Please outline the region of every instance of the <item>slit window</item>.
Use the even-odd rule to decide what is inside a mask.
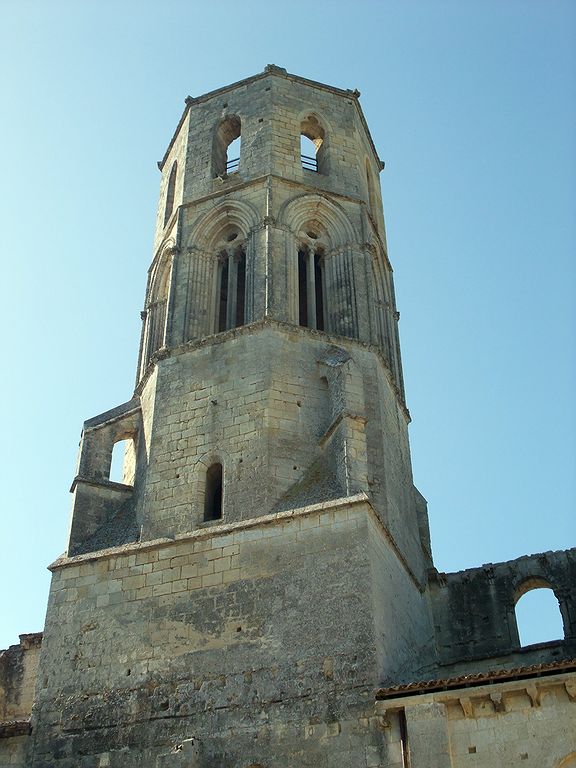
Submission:
[[[177,172],[177,162],[174,160],[171,170],[167,188],[164,216],[164,227],[167,224],[172,214],[174,205],[175,191]]]
[[[222,518],[223,486],[223,469],[221,463],[215,463],[210,466],[206,473],[204,516],[205,521],[217,520]]]

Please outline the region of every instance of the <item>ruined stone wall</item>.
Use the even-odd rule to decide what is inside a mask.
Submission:
[[[456,674],[505,666],[511,667],[576,657],[576,607],[574,591],[576,580],[576,550],[541,553],[502,563],[492,564],[455,573],[437,575],[430,583],[440,660],[442,664]],[[515,615],[515,605],[520,596],[530,588],[551,587],[557,597],[564,624],[564,638],[559,642],[521,649]]]
[[[20,643],[0,652],[0,768],[25,768],[26,764],[25,756],[30,730],[29,721],[35,697],[42,633],[20,634]]]
[[[31,712],[36,686],[36,679],[42,639],[42,633],[20,635],[20,643],[0,652],[0,721],[18,720],[28,718]]]

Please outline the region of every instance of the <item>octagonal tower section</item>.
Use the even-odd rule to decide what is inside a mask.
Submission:
[[[401,681],[434,666],[426,577],[431,562],[425,502],[413,485],[392,273],[387,251],[378,177],[381,166],[359,104],[359,94],[307,80],[270,65],[263,73],[197,98],[190,98],[160,166],[162,176],[153,259],[149,271],[136,388],[129,402],[84,423],[68,552],[55,565],[43,650],[44,683],[37,708],[36,750],[49,764],[50,744],[63,734],[85,754],[100,754],[112,737],[118,748],[132,740],[122,765],[159,764],[167,742],[198,738],[206,755],[217,761],[227,748],[226,764],[330,764],[318,752],[329,746],[310,742],[303,760],[301,734],[311,724],[366,720],[347,740],[351,764],[360,764],[368,744],[376,750],[380,736],[370,730],[371,692],[376,683]],[[110,482],[108,471],[114,443],[128,440],[123,483]],[[265,742],[256,742],[262,726],[252,715],[256,700],[269,725]],[[72,729],[66,708],[70,690],[74,712]],[[105,702],[113,699],[116,709],[107,715]],[[73,654],[74,666],[58,664]],[[243,733],[232,746],[229,733]]]

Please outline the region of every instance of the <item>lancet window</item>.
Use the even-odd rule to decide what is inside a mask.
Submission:
[[[237,115],[232,115],[227,117],[219,123],[214,136],[213,151],[213,176],[224,176],[239,170],[241,151],[241,120]]]
[[[328,172],[325,133],[316,116],[311,114],[307,116],[302,120],[300,128],[300,138],[301,164],[304,169],[324,174]]]
[[[307,245],[300,248],[298,252],[298,312],[300,325],[319,330],[325,330],[324,313],[324,258],[322,248]]]
[[[220,332],[243,325],[245,321],[246,269],[246,254],[244,248],[241,246],[222,250],[218,256],[217,284],[216,297],[216,330]]]

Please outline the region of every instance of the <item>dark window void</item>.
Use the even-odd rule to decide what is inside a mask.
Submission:
[[[243,250],[232,254],[221,254],[219,264],[219,293],[217,326],[218,332],[243,325],[245,321],[246,269],[246,255]]]
[[[314,280],[316,299],[316,328],[319,330],[324,330],[324,317],[323,294],[323,275],[322,271],[321,258],[319,254],[315,254],[314,259]]]
[[[218,333],[227,329],[228,290],[228,273],[229,271],[228,258],[224,257],[220,264],[219,298],[218,307]]]
[[[245,299],[246,277],[246,256],[244,252],[241,252],[238,258],[237,266],[236,301],[236,308],[235,327],[238,327],[244,324],[245,320]]]
[[[562,617],[558,600],[553,590],[548,587],[537,587],[531,589],[521,596],[516,605],[515,611],[520,643],[522,647],[534,644],[564,639],[564,630]]]
[[[299,324],[302,326],[308,326],[307,299],[307,281],[306,277],[307,273],[307,262],[306,264],[307,255],[306,251],[298,251],[298,274],[299,318]]]
[[[320,253],[313,254],[306,248],[298,251],[298,287],[299,325],[320,330],[325,330],[324,317],[323,261]]]
[[[204,515],[204,520],[207,521],[221,519],[222,515],[223,479],[223,469],[221,463],[215,463],[208,468],[206,475]]]
[[[167,224],[172,214],[174,205],[175,191],[177,172],[177,162],[174,160],[170,174],[167,190],[164,217],[164,226]]]

